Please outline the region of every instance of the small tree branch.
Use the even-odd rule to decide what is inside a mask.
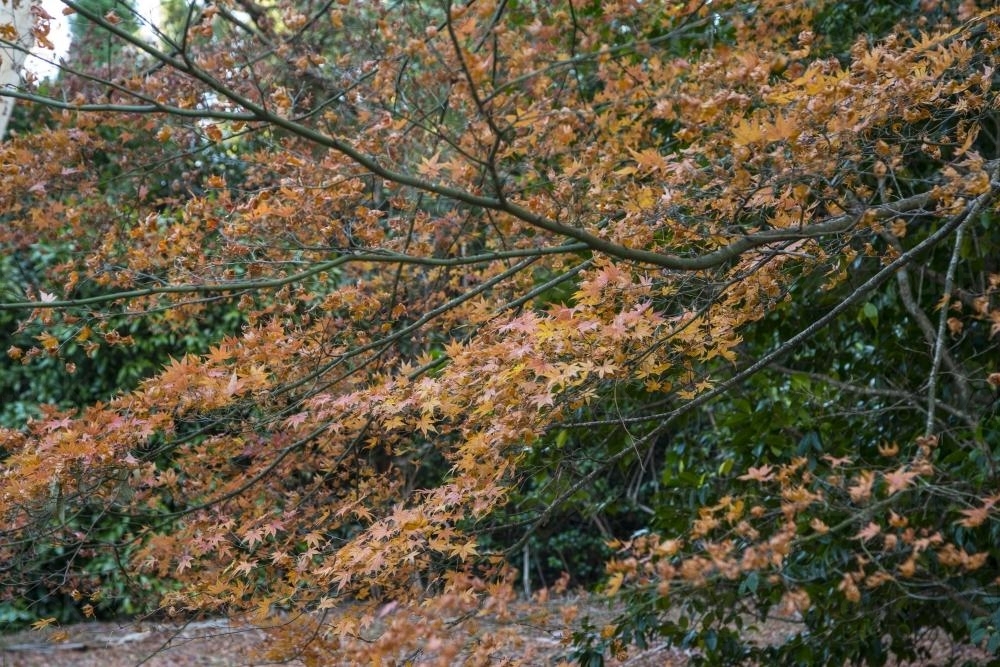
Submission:
[[[901,269],[897,276],[897,285],[904,308],[916,322],[930,348],[935,350],[937,337],[932,323],[914,297],[910,279],[910,273],[908,269]],[[941,360],[948,369],[955,381],[957,390],[963,403],[967,404],[969,397],[969,389],[965,380],[965,376],[961,369],[948,351],[944,349],[941,354]]]
[[[952,254],[945,277],[944,294],[941,303],[937,332],[933,352],[932,366],[928,382],[927,414],[926,418],[924,436],[929,437],[933,432],[934,413],[937,401],[936,393],[938,375],[944,353],[948,314],[950,309],[951,294],[954,284],[954,279],[966,226],[969,216],[957,228],[953,245]]]
[[[869,396],[894,399],[903,401],[924,412],[923,399],[908,391],[879,387],[870,387],[842,381],[825,374],[805,371],[773,363],[770,368],[784,375],[804,375],[811,379],[843,391]],[[938,401],[938,406],[946,412],[963,420],[970,428],[975,429],[977,422],[970,414],[952,405]]]
[[[390,252],[370,252],[346,253],[332,260],[315,265],[304,271],[280,278],[271,279],[198,284],[169,285],[117,292],[91,297],[72,299],[0,303],[0,311],[35,309],[50,309],[89,306],[126,299],[132,299],[161,294],[203,294],[255,290],[272,290],[296,283],[315,275],[352,262],[408,264],[435,266],[459,266],[515,258],[532,258],[548,255],[587,251],[587,245],[578,243],[569,243],[558,246],[488,253],[452,258],[440,258],[413,256]]]

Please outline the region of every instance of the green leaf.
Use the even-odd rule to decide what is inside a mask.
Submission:
[[[877,326],[878,322],[878,308],[870,301],[865,303],[862,309],[862,314],[864,318],[871,322],[873,326]]]

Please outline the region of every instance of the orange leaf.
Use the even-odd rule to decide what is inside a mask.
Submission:
[[[45,618],[39,619],[32,623],[31,626],[33,630],[38,631],[45,629],[51,625],[55,624],[57,619],[54,617]]]
[[[881,530],[880,526],[874,522],[870,522],[867,526],[857,533],[854,537],[865,541],[869,540],[880,534]]]

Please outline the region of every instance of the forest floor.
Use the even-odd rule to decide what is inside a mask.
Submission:
[[[271,664],[258,657],[266,652],[269,637],[264,631],[225,620],[211,620],[186,623],[173,623],[160,621],[96,622],[0,635],[0,667],[180,667],[197,666],[230,667]],[[539,622],[538,603],[524,606],[505,623],[484,619],[480,627],[510,638],[502,657],[498,655],[488,664],[522,664],[542,666],[568,664],[569,647],[560,632]],[[939,640],[929,643],[930,657],[915,663],[890,662],[895,665],[991,665],[990,657],[972,647],[955,645]],[[681,667],[690,663],[691,654],[679,649],[655,645],[642,650],[634,650],[622,661],[608,660],[607,665],[628,665],[633,667],[674,666]],[[542,618],[558,619],[560,605],[577,605],[597,628],[614,614],[603,601],[596,598],[575,596],[547,601]],[[798,631],[799,626],[790,622],[769,621],[754,629],[753,642],[764,644],[781,642]],[[294,667],[305,665],[300,660],[280,663]],[[423,664],[418,656],[413,664]]]

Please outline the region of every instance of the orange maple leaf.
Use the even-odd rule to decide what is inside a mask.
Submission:
[[[918,476],[918,472],[908,471],[903,468],[899,469],[890,473],[884,473],[883,476],[887,484],[887,494],[892,495],[899,491],[904,489],[911,485],[913,479]]]
[[[764,465],[759,467],[753,467],[749,468],[747,473],[738,477],[738,479],[746,481],[751,480],[762,482],[768,481],[773,478],[772,466],[768,465]]]
[[[868,541],[881,533],[881,528],[876,522],[869,522],[869,524],[854,536],[856,539],[860,539],[864,541]]]

